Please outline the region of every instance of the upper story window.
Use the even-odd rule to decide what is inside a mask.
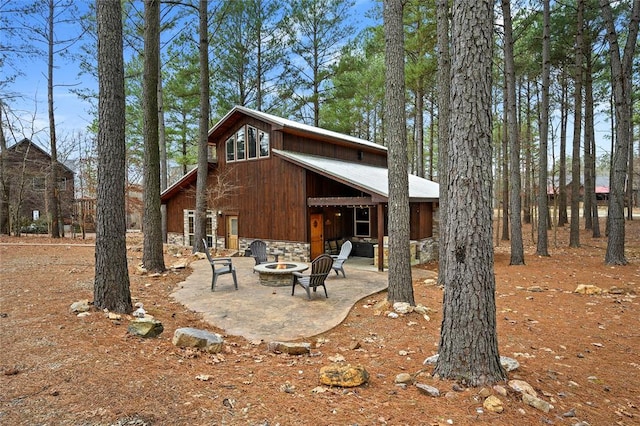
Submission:
[[[225,144],[226,156],[226,161],[229,162],[249,160],[268,157],[269,155],[269,134],[252,126],[247,125],[242,127],[235,133],[231,137],[227,139]]]
[[[44,191],[46,187],[46,181],[45,177],[39,176],[34,176],[33,178],[32,185],[34,190],[39,191]]]

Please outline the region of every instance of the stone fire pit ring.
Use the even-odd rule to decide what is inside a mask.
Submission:
[[[293,272],[301,272],[306,270],[310,267],[305,263],[284,261],[280,262],[265,263],[254,266],[254,271],[259,273],[259,281],[261,285],[273,287],[286,286],[290,286],[293,281]]]

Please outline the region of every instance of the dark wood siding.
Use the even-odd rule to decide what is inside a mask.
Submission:
[[[284,134],[283,150],[339,159],[354,162],[360,162],[367,164],[384,167],[387,167],[386,156],[386,152],[373,152],[372,149],[365,146],[351,147],[329,143],[321,140],[314,140],[291,134]]]
[[[430,237],[433,235],[432,229],[433,211],[433,204],[425,202],[426,203],[412,203],[410,206],[410,239],[417,240]]]

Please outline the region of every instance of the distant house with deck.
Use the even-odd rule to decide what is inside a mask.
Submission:
[[[308,261],[329,250],[336,250],[343,241],[350,240],[353,244],[353,256],[371,257],[381,270],[386,259],[388,191],[387,148],[368,141],[296,122],[261,112],[238,106],[225,115],[209,132],[210,155],[207,182],[210,193],[207,229],[207,238],[210,245],[244,252],[254,239],[264,240],[272,252],[280,252],[282,259]],[[414,263],[424,263],[435,258],[437,251],[434,235],[434,214],[438,204],[439,188],[437,183],[409,174],[411,251]],[[166,225],[168,242],[192,246],[194,233],[196,168],[162,193],[161,199],[166,208]],[[225,188],[232,190],[227,195]]]
[[[31,232],[30,229],[36,229],[41,232],[46,232],[48,205],[48,187],[51,183],[49,178],[52,168],[51,155],[29,139],[25,138],[6,149],[6,170],[4,175],[11,215],[11,226],[14,231],[22,227],[27,232]],[[73,220],[74,198],[74,171],[58,160],[55,164],[57,177],[56,192],[59,202],[61,222],[65,225],[70,226]],[[31,227],[38,223],[38,227]],[[2,218],[3,221],[10,218]]]

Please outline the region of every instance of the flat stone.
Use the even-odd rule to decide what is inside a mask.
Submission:
[[[301,355],[310,353],[311,345],[308,343],[300,343],[278,342],[270,342],[267,346],[267,350],[274,353],[284,353],[290,355]]]
[[[510,380],[508,383],[509,387],[518,392],[532,396],[537,398],[537,393],[530,384],[524,381],[520,380]]]
[[[218,353],[222,351],[224,341],[221,335],[203,330],[189,327],[176,329],[172,341],[175,346],[182,347],[191,347],[200,348],[210,353]]]
[[[432,386],[426,384],[420,383],[416,383],[415,386],[423,393],[430,396],[435,397],[439,397],[440,395],[440,391],[436,388]]]
[[[364,367],[359,365],[353,366],[349,364],[332,364],[321,368],[319,377],[321,384],[330,386],[349,387],[354,387],[359,386],[367,382],[370,376]]]
[[[86,300],[82,300],[72,303],[70,306],[70,312],[75,313],[86,312],[90,310],[90,308],[89,301],[85,299]]]
[[[152,318],[139,318],[130,322],[127,331],[131,334],[142,337],[147,338],[155,337],[161,334],[164,330],[163,326],[161,322]]]
[[[523,392],[522,397],[523,402],[543,412],[548,413],[553,406],[547,402],[541,399]]]

